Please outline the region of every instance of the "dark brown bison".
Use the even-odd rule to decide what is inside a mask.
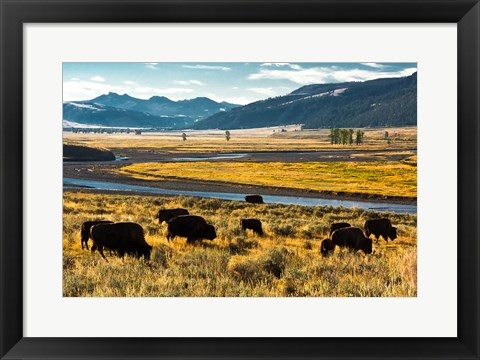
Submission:
[[[393,242],[397,237],[396,232],[397,228],[392,226],[390,220],[386,218],[381,219],[367,220],[364,225],[365,229],[365,233],[368,238],[372,233],[376,239],[377,244],[381,235],[387,243],[389,237]]]
[[[113,223],[112,221],[100,220],[96,220],[94,221],[87,221],[82,224],[81,231],[81,245],[82,249],[84,248],[83,244],[85,244],[86,249],[89,250],[88,243],[88,241],[90,237],[90,230],[92,226],[99,224],[105,223],[105,224],[109,223]]]
[[[246,195],[245,197],[245,201],[249,203],[258,204],[264,204],[262,196],[258,195]]]
[[[187,209],[180,208],[177,208],[173,209],[160,209],[157,213],[155,218],[158,219],[159,223],[162,223],[163,221],[167,222],[172,219],[178,216],[183,215],[189,215],[189,213]]]
[[[244,231],[248,229],[252,230],[253,232],[254,233],[260,236],[264,236],[264,234],[261,221],[257,219],[241,219],[240,221],[242,229]]]
[[[214,226],[207,223],[204,218],[200,216],[190,215],[182,215],[174,218],[168,221],[167,236],[167,240],[173,239],[177,236],[186,237],[189,244],[197,240],[205,239],[212,240],[216,238],[216,232]]]
[[[346,247],[355,251],[362,250],[366,254],[372,254],[372,240],[366,237],[361,229],[356,227],[340,228],[332,233],[332,240],[333,246]]]
[[[128,222],[121,222],[119,223],[94,225],[90,231],[90,236],[94,242],[94,245],[104,259],[106,259],[102,249],[105,247],[114,250],[122,258],[126,253],[134,255],[139,258],[143,255],[145,259],[149,259],[153,247],[146,243],[142,226],[136,223]],[[92,251],[96,250],[92,245]]]
[[[333,240],[328,239],[324,239],[321,243],[321,253],[323,256],[327,256],[329,253],[334,251],[335,247],[335,246],[332,241]]]
[[[331,237],[332,233],[336,230],[340,229],[341,228],[351,227],[352,226],[348,223],[342,222],[338,223],[335,223],[331,224],[330,228],[330,232],[329,236]]]

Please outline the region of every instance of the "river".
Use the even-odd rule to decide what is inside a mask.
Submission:
[[[69,188],[81,186],[95,189],[111,191],[117,190],[144,193],[164,195],[180,195],[240,201],[244,201],[245,194],[237,193],[213,192],[207,192],[180,190],[173,190],[151,187],[90,180],[68,178],[64,178],[64,188]],[[260,194],[263,198],[265,203],[310,206],[327,206],[351,208],[359,208],[367,210],[382,211],[388,211],[398,213],[403,213],[416,214],[417,210],[417,206],[382,202],[382,203],[363,201],[339,200],[303,197],[264,195]]]

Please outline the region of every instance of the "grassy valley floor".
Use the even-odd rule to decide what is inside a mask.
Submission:
[[[140,163],[127,166],[120,169],[123,174],[139,179],[157,181],[167,180],[171,178],[181,178],[208,181],[216,181],[226,183],[296,189],[307,191],[369,195],[380,197],[393,197],[416,198],[417,178],[416,164],[397,162],[374,161],[370,162],[297,162],[293,163],[279,162],[199,162]]]
[[[263,296],[271,297],[296,296],[340,297],[355,296],[380,297],[413,297],[417,295],[417,260],[416,215],[384,214],[356,209],[278,205],[269,204],[257,205],[240,202],[184,197],[161,197],[95,194],[67,190],[64,194],[63,283],[63,295],[68,297],[89,296],[144,296],[163,297],[220,296],[224,297]],[[142,225],[146,233],[146,241],[154,247],[150,261],[138,260],[128,256],[123,259],[108,257],[108,263],[97,252],[93,253],[80,248],[80,227],[85,220],[104,219],[115,221],[133,221]],[[387,244],[383,239],[374,246],[374,254],[366,256],[362,252],[354,253],[344,250],[325,258],[320,255],[320,241],[328,235],[329,225],[334,222],[346,221],[363,228],[364,220],[387,215],[398,229],[398,239]],[[181,237],[167,243],[164,224],[159,225],[153,217],[159,208],[185,207],[193,214],[200,215],[217,228],[217,239],[190,245]],[[262,221],[266,235],[259,237],[240,229],[240,218],[256,217]]]

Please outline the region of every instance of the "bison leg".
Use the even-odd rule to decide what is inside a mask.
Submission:
[[[187,244],[192,244],[197,240],[196,238],[188,237],[187,240]]]
[[[91,248],[91,251],[94,252],[97,248],[96,244],[94,242]]]
[[[99,252],[103,258],[107,261],[108,261],[105,256],[103,252],[103,247],[101,246],[99,246],[98,249]]]

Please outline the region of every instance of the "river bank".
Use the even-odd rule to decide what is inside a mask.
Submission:
[[[379,204],[386,203],[408,205],[416,205],[416,198],[393,197],[395,196],[386,197],[367,194],[360,194],[334,193],[304,190],[291,188],[248,185],[209,181],[194,180],[182,178],[170,178],[159,181],[136,179],[117,172],[118,169],[126,164],[113,163],[111,164],[78,164],[74,166],[71,164],[64,164],[64,178],[115,183],[127,185],[179,191],[208,192],[233,193],[240,194],[259,194],[277,196],[299,197],[332,200],[347,201],[366,201]]]

